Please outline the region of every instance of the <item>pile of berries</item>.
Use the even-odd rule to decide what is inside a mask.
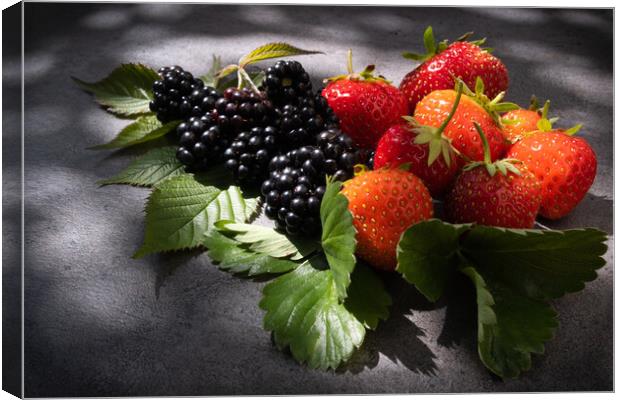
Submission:
[[[266,70],[266,77],[258,92],[248,89],[227,88],[220,97],[217,92],[178,67],[166,67],[159,70],[162,79],[154,83],[155,99],[151,107],[161,121],[185,119],[176,129],[178,141],[177,158],[192,171],[204,170],[222,162],[240,185],[261,187],[267,204],[265,214],[275,221],[278,229],[289,234],[313,235],[320,232],[319,207],[325,189],[326,175],[332,175],[335,179],[343,181],[352,177],[354,164],[368,162],[368,152],[357,148],[349,137],[338,129],[338,119],[321,92],[314,92],[309,75],[298,61],[279,61]]]
[[[426,60],[405,76],[398,88],[380,76],[374,75],[374,66],[367,66],[361,73],[353,73],[351,58],[348,73],[327,79],[328,83],[321,91],[315,93],[308,74],[298,61],[279,61],[267,69],[264,81],[257,91],[230,88],[221,95],[178,67],[163,68],[159,71],[162,79],[154,83],[155,98],[150,106],[160,120],[185,119],[177,128],[179,144],[177,158],[194,171],[222,162],[240,184],[260,187],[265,201],[265,215],[274,221],[277,229],[290,235],[312,236],[320,232],[320,205],[326,189],[326,176],[345,182],[343,192],[347,198],[358,234],[358,254],[381,269],[395,268],[395,253],[391,250],[404,230],[417,221],[433,216],[432,198],[444,201],[445,219],[455,223],[474,223],[512,228],[532,228],[537,216],[554,219],[567,215],[584,197],[596,176],[596,156],[586,141],[573,135],[573,131],[552,128],[553,118],[547,118],[548,106],[526,110],[502,100],[508,87],[508,71],[501,61],[474,42],[461,40],[449,45],[441,41],[422,58]],[[354,175],[353,170],[359,163],[371,170]],[[442,69],[433,68],[440,62]]]

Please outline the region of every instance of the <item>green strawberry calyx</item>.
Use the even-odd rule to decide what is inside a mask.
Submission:
[[[347,53],[347,74],[343,74],[328,78],[324,79],[324,83],[342,80],[367,81],[365,82],[380,82],[388,84],[391,84],[391,82],[381,75],[375,75],[375,65],[370,65],[366,66],[364,70],[358,73],[354,72],[353,65],[352,55],[352,51],[350,48]]]
[[[491,177],[493,177],[498,171],[505,176],[510,172],[520,176],[521,174],[520,170],[514,165],[523,163],[517,159],[510,158],[493,161],[491,160],[490,149],[487,139],[480,126],[477,122],[473,122],[474,125],[481,139],[484,153],[484,160],[472,162],[466,165],[463,169],[464,171],[468,171],[478,167],[484,166]]]
[[[428,144],[429,148],[429,154],[427,162],[428,166],[432,165],[441,153],[447,166],[451,165],[451,153],[458,153],[456,149],[452,146],[450,139],[446,137],[443,133],[456,112],[463,92],[463,84],[457,84],[456,97],[450,112],[439,127],[433,127],[419,124],[412,116],[402,116],[407,121],[410,130],[416,134],[414,141],[415,144]]]
[[[402,57],[416,61],[423,62],[428,60],[442,52],[450,46],[447,39],[437,42],[433,32],[432,26],[428,26],[424,31],[423,40],[426,52],[425,54],[414,53],[410,52],[402,52]],[[457,39],[456,42],[463,42],[470,38],[473,34],[473,32],[467,32]],[[486,38],[470,41],[469,42],[480,47],[486,42]],[[494,49],[488,48],[481,48],[488,52],[490,52]]]
[[[495,122],[497,126],[502,126],[501,114],[521,108],[517,104],[510,102],[501,102],[505,95],[505,92],[501,92],[491,100],[484,92],[485,89],[483,80],[479,77],[476,78],[475,91],[472,91],[463,81],[460,77],[455,77],[455,81],[457,86],[461,83],[463,86],[464,94],[471,98],[481,106],[491,117]]]

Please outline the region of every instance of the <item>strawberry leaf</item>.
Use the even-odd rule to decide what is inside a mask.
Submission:
[[[142,116],[138,118],[133,122],[121,130],[121,131],[113,140],[108,143],[91,147],[91,149],[99,150],[100,149],[112,149],[123,148],[146,142],[157,139],[165,135],[176,127],[181,121],[173,121],[163,124],[154,116],[150,115],[148,116]]]
[[[97,102],[106,108],[110,112],[125,116],[132,116],[138,114],[150,113],[149,102],[153,99],[152,90],[153,83],[160,78],[157,72],[146,66],[141,64],[124,64],[117,68],[108,76],[100,81],[92,83],[88,83],[74,77],[73,80],[84,90],[94,95]]]
[[[208,248],[208,256],[216,263],[220,269],[236,274],[240,274],[248,276],[252,276],[268,274],[281,274],[292,270],[298,267],[301,263],[288,259],[284,259],[272,257],[266,254],[253,251],[247,248],[247,245],[230,238],[216,231],[212,231],[205,236],[203,244]]]
[[[606,234],[595,229],[576,229],[561,231],[521,230],[496,228],[476,225],[461,241],[461,252],[475,267],[478,272],[487,279],[502,285],[522,295],[537,299],[548,299],[560,297],[566,293],[579,291],[584,288],[584,282],[590,281],[596,278],[596,270],[606,264],[602,256],[606,251]]]
[[[407,229],[402,235],[397,248],[397,266],[396,270],[402,274],[406,281],[412,284],[430,301],[437,301],[442,294],[449,277],[455,272],[459,262],[458,252],[460,235],[468,229],[471,225],[453,225],[436,219],[419,222]]]
[[[176,156],[176,147],[168,146],[169,147],[156,148],[150,151],[141,157],[136,159],[125,169],[115,176],[111,178],[99,181],[99,185],[121,184],[125,184],[150,187],[166,179],[176,176],[181,175],[185,173],[184,165],[180,163]]]
[[[230,233],[235,240],[241,243],[248,244],[251,251],[268,255],[272,257],[281,258],[287,258],[293,260],[299,260],[305,257],[319,248],[319,244],[312,241],[301,239],[294,239],[287,236],[276,231],[272,228],[256,225],[237,223],[233,221],[222,220],[215,223],[215,227],[222,233]]]
[[[189,174],[185,174],[168,179],[155,186],[148,200],[146,208],[146,229],[144,243],[140,249],[134,254],[134,258],[139,258],[151,253],[156,252],[194,248],[203,244],[205,234],[214,229],[214,222],[223,219],[244,222],[251,218],[258,208],[258,200],[254,198],[244,198],[240,189],[234,185],[225,190],[206,184],[202,178]]]
[[[261,46],[253,50],[239,60],[239,66],[244,67],[250,64],[269,59],[299,55],[318,54],[323,52],[317,51],[300,49],[287,43],[277,42],[275,43],[269,43]]]
[[[346,197],[339,193],[343,183],[341,182],[328,179],[325,193],[321,202],[320,213],[322,228],[321,244],[330,268],[332,271],[339,299],[344,299],[347,295],[347,291],[350,281],[350,275],[355,267],[356,260],[354,254],[357,243],[355,237],[356,231],[353,225],[353,218],[348,209],[348,201]]]
[[[276,345],[280,348],[289,347],[294,358],[312,368],[324,370],[337,368],[341,363],[349,359],[355,350],[362,344],[365,334],[364,325],[340,302],[333,271],[329,269],[324,258],[319,255],[305,262],[294,270],[279,277],[264,287],[260,308],[266,311],[264,322],[265,329],[273,332]]]
[[[556,313],[549,305],[542,301],[524,296],[502,286],[491,280],[484,278],[475,268],[467,267],[462,270],[472,281],[476,289],[478,308],[478,344],[479,356],[487,368],[502,378],[510,378],[518,376],[520,372],[528,370],[531,366],[531,353],[543,354],[544,350],[544,343],[551,339],[557,325]]]
[[[380,320],[386,320],[389,315],[389,307],[392,303],[391,297],[385,289],[382,281],[372,269],[367,265],[362,263],[358,263],[351,275],[351,283],[348,289],[348,295],[344,304],[347,309],[367,328],[372,330],[376,329]]]

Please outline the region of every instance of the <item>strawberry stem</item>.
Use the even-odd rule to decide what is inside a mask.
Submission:
[[[492,162],[490,152],[490,148],[487,139],[480,126],[477,122],[473,123],[481,139],[483,147],[484,155],[484,163],[487,164],[491,164]]]
[[[546,101],[543,107],[541,115],[541,118],[546,119],[547,119],[548,113],[550,106],[550,100],[546,100]]]
[[[456,97],[451,110],[446,119],[445,119],[437,130],[437,134],[441,134],[445,129],[454,115],[458,107],[463,91],[463,83],[462,81],[458,81],[456,91],[457,92]]]

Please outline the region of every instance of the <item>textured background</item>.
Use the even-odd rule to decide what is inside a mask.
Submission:
[[[212,53],[220,54],[226,64],[261,43],[283,39],[303,48],[320,49],[327,54],[300,58],[315,80],[340,73],[344,69],[346,49],[353,48],[356,69],[373,62],[382,74],[396,82],[415,65],[399,56],[402,50],[420,50],[423,29],[431,23],[440,37],[455,38],[469,29],[489,38],[489,44],[510,69],[509,99],[525,104],[532,93],[553,99],[552,114],[562,116],[561,126],[584,122],[583,134],[594,147],[600,164],[597,178],[585,200],[570,216],[550,226],[561,228],[595,226],[612,234],[612,10],[389,8],[349,7],[55,4],[26,3],[25,10],[25,221],[25,383],[27,396],[180,395],[248,394],[612,390],[612,314],[613,252],[606,254],[607,264],[585,290],[554,302],[560,315],[560,328],[542,356],[534,357],[533,368],[517,380],[503,382],[489,374],[477,358],[474,297],[470,288],[457,281],[445,300],[432,305],[394,276],[386,279],[395,300],[390,320],[371,333],[354,359],[340,371],[323,373],[306,369],[275,348],[261,325],[262,313],[257,307],[263,283],[239,279],[219,271],[199,252],[151,256],[139,261],[129,257],[142,241],[144,203],[148,190],[122,186],[98,188],[95,182],[122,169],[136,155],[126,151],[112,153],[87,151],[86,147],[108,141],[126,122],[107,115],[69,80],[70,74],[89,81],[102,78],[121,62],[141,62],[154,66],[178,64],[196,73],[206,72]],[[5,161],[4,197],[5,249],[16,243],[19,230],[17,183],[8,179],[19,172],[19,132],[5,130],[3,154]],[[19,58],[5,61],[5,80],[19,82]],[[18,265],[17,253],[6,253],[5,265]],[[8,118],[17,118],[16,110],[7,107]],[[17,94],[19,86],[7,88]]]

